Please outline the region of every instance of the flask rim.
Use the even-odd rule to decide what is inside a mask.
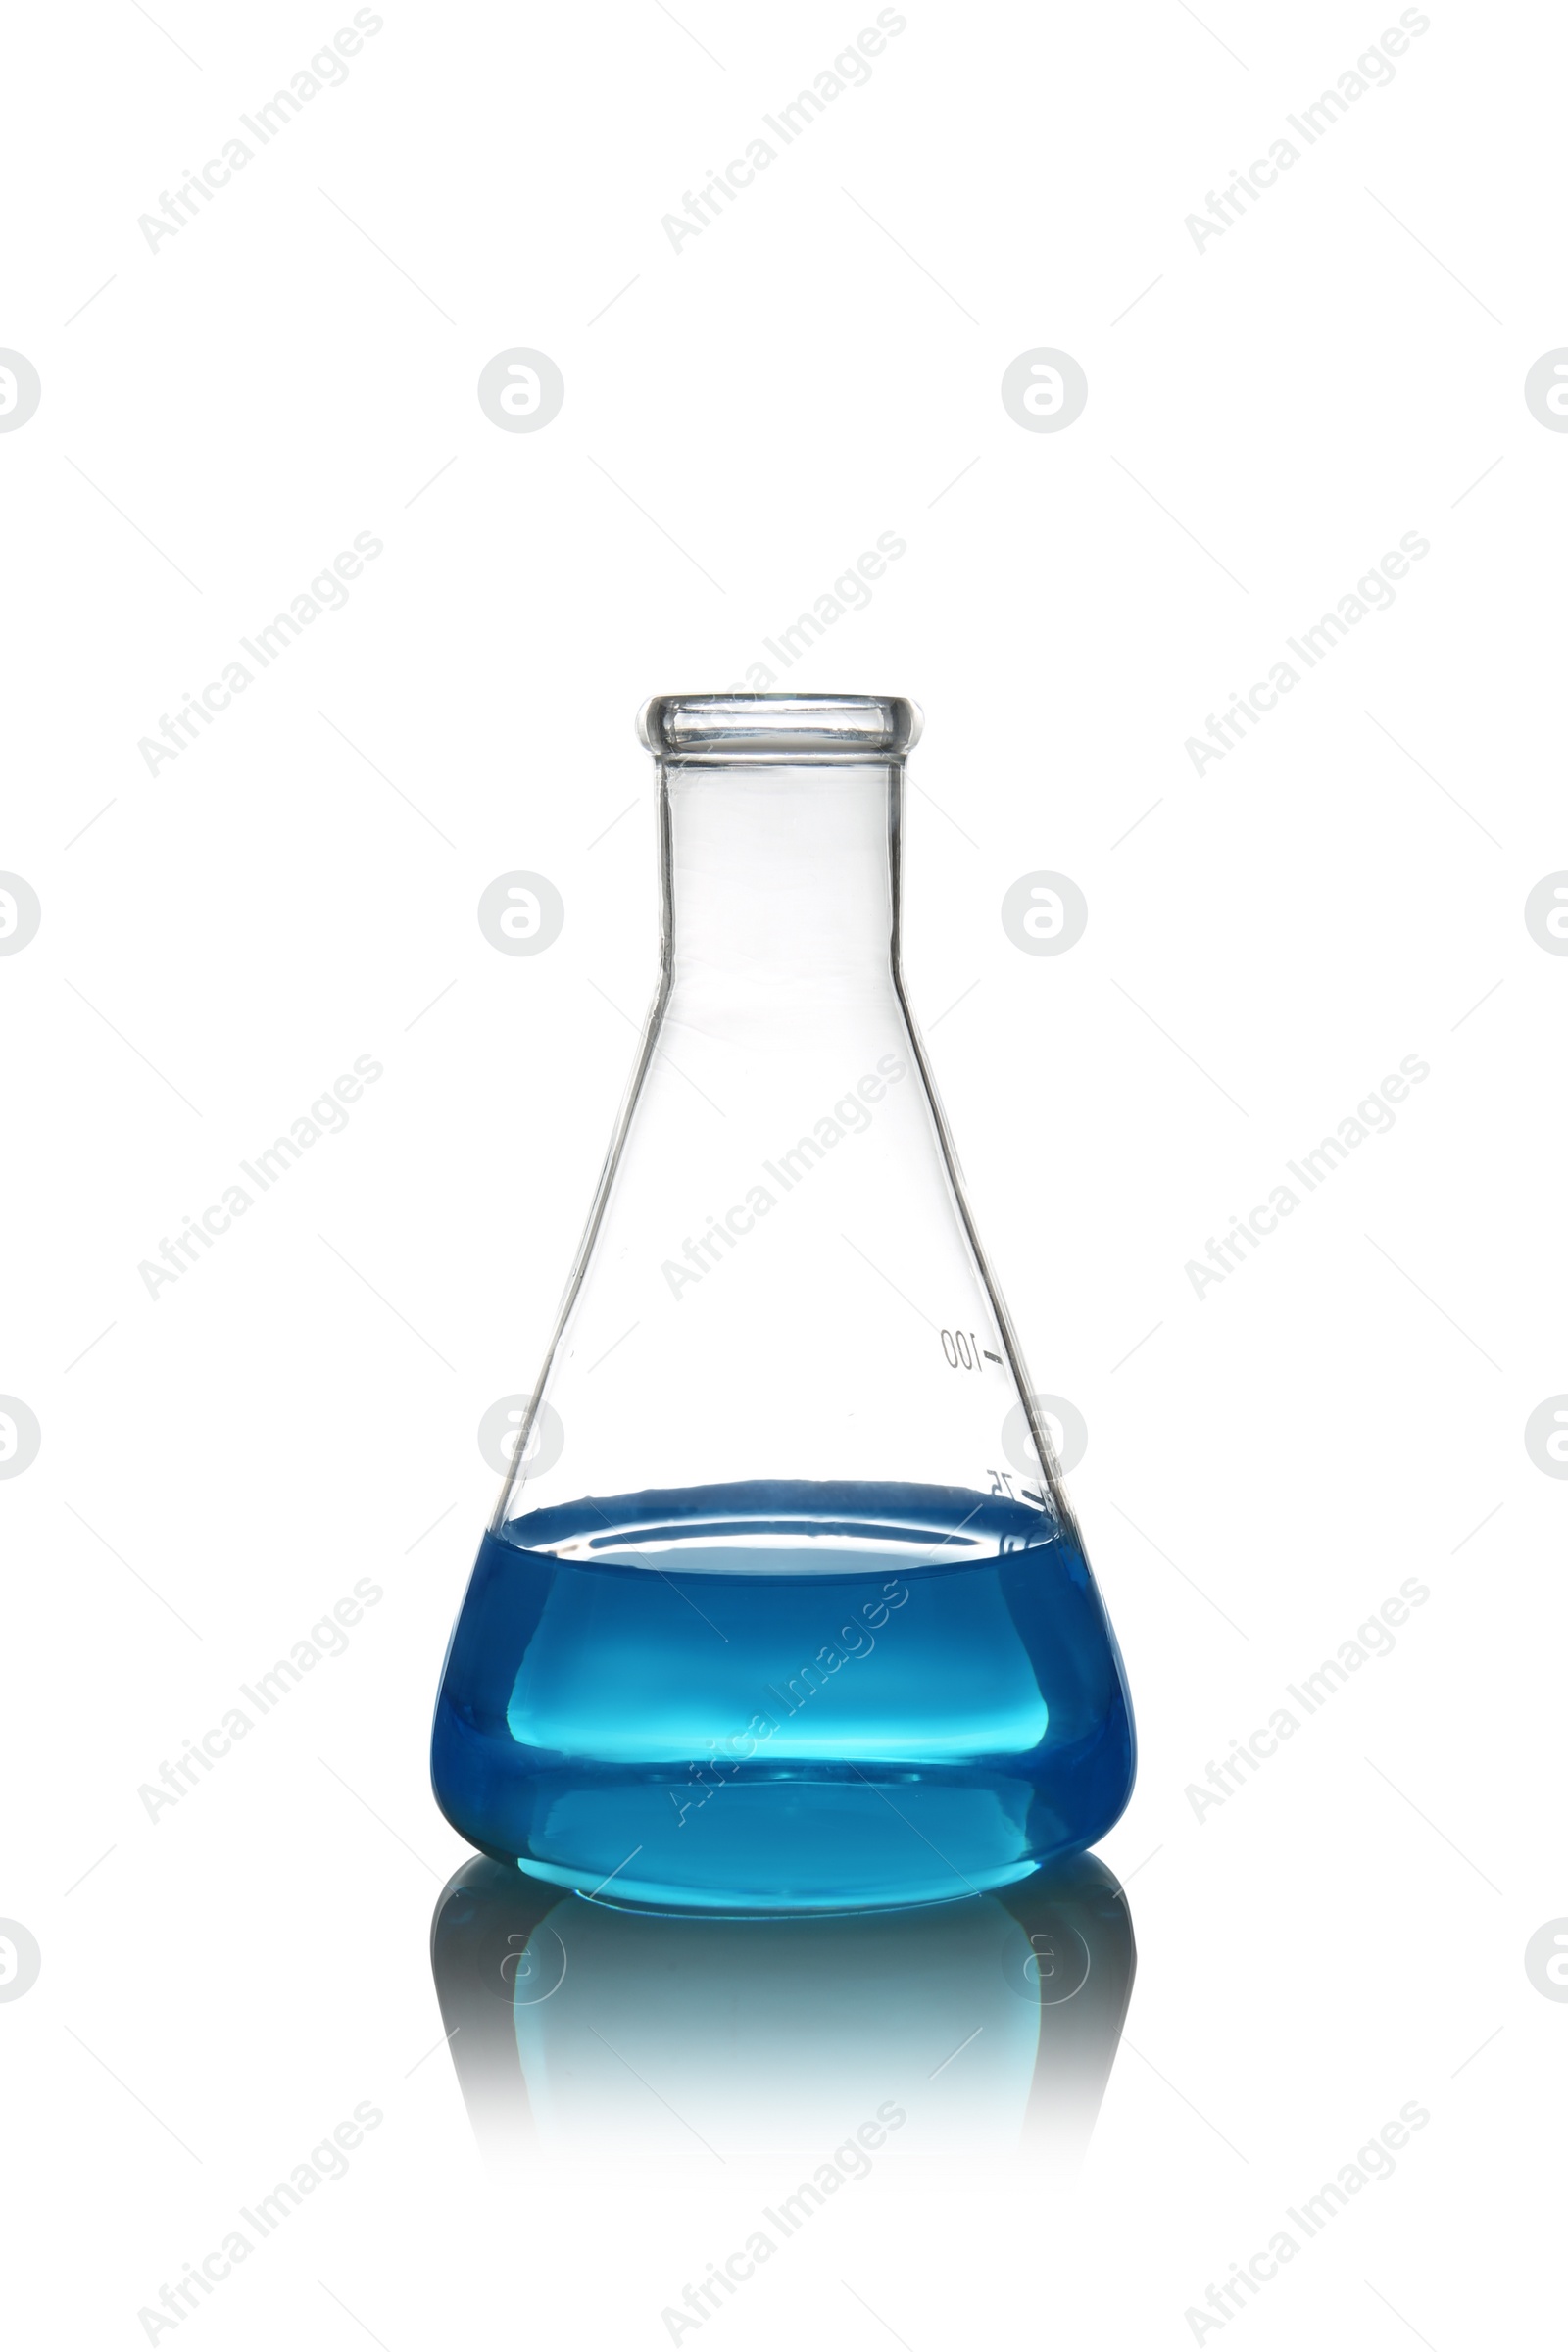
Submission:
[[[901,697],[840,693],[814,695],[692,693],[653,696],[638,715],[638,734],[645,747],[667,767],[783,764],[797,766],[878,764],[899,761],[919,739],[924,719],[918,706]]]

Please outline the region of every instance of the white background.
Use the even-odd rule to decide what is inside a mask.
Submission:
[[[1562,21],[1544,8],[1433,5],[1429,31],[1241,220],[1199,252],[1185,223],[1398,17],[1371,6],[909,7],[906,31],[717,222],[674,253],[660,221],[873,20],[842,0],[798,5],[388,6],[353,66],[156,253],[136,225],[352,13],[101,0],[12,24],[1,164],[11,234],[0,336],[40,371],[39,411],[0,444],[8,693],[0,861],[39,894],[39,935],[0,966],[10,1200],[0,1386],[39,1417],[39,1457],[0,1489],[5,1553],[3,1913],[38,1937],[40,1979],[0,2012],[17,2340],[142,2343],[136,2313],[361,2100],[385,2114],[352,2164],[178,2330],[221,2344],[665,2343],[659,2313],[759,2202],[698,2167],[489,2188],[443,2051],[424,1944],[431,1905],[463,1851],[427,1794],[426,1725],[443,1644],[496,1484],[474,1441],[483,1409],[532,1380],[653,981],[652,779],[631,717],[650,691],[727,685],[883,531],[908,551],[790,682],[911,694],[928,715],[911,772],[906,962],[981,1220],[1039,1384],[1076,1401],[1091,1433],[1071,1489],[1128,1663],[1143,1743],[1138,1791],[1103,1853],[1130,1886],[1142,1963],[1124,2043],[1076,2200],[888,2159],[704,2331],[767,2344],[1190,2343],[1185,2313],[1408,2100],[1432,2122],[1225,2333],[1278,2346],[1524,2340],[1559,2216],[1562,2009],[1526,1980],[1526,1940],[1568,1907],[1554,1810],[1565,1486],[1526,1456],[1526,1415],[1568,1385],[1560,1232],[1564,961],[1526,933],[1525,894],[1567,861],[1559,732],[1564,441],[1526,410],[1525,370],[1567,338],[1560,241]],[[365,1575],[384,1590],[349,1644],[156,1824],[136,1790]],[[136,1268],[362,1054],[385,1067],[351,1117],[156,1300]],[[1254,1781],[1200,1822],[1184,1790],[1412,1575],[1431,1600]],[[1198,1299],[1183,1268],[1410,1054],[1431,1077],[1239,1271]],[[384,543],[351,593],[156,777],[136,746],[362,531]],[[1183,745],[1411,530],[1431,553],[1237,751],[1197,777]],[[552,877],[567,919],[547,955],[502,957],[477,930],[480,890],[516,866]],[[566,403],[542,433],[500,432],[474,397],[480,367],[517,344],[557,360]],[[1007,886],[1042,867],[1079,882],[1090,926],[1061,958],[1020,955],[998,918]],[[1091,395],[1066,432],[1020,431],[998,395],[1005,365],[1036,345],[1075,355]]]

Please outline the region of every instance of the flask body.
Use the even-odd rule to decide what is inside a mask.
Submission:
[[[1121,1811],[1132,1783],[1132,1730],[1118,1656],[1083,1555],[1065,1530],[1043,1537],[1038,1510],[953,1489],[765,1484],[622,1497],[587,1515],[595,1555],[565,1558],[486,1535],[449,1658],[435,1729],[435,1776],[447,1816],[471,1842],[557,1884],[625,1902],[764,1912],[920,1903],[1000,1887],[1097,1838]],[[799,1564],[815,1532],[833,1529],[834,1565]],[[796,1548],[748,1549],[745,1533],[793,1531]],[[727,1543],[743,1564],[717,1566]]]
[[[779,698],[689,698],[650,707],[649,739],[659,756],[663,948],[660,986],[562,1313],[451,1642],[437,1704],[431,1770],[442,1810],[470,1842],[545,1880],[625,1903],[752,1911],[831,1909],[940,1900],[1005,1885],[1104,1834],[1131,1792],[1134,1738],[1122,1667],[1003,1303],[982,1251],[898,965],[903,767],[910,707],[838,696],[808,707]]]

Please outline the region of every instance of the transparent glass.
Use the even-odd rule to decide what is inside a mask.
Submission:
[[[544,1880],[622,1903],[749,1911],[850,1908],[947,1899],[1005,1885],[1103,1835],[1131,1793],[1134,1739],[1121,1661],[1065,1497],[1008,1314],[985,1260],[900,970],[904,758],[920,729],[913,706],[891,698],[690,697],[654,700],[640,725],[658,763],[662,936],[659,987],[555,1331],[452,1639],[437,1704],[432,1768],[437,1801],[471,1842]]]

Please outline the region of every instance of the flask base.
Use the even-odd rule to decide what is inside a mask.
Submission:
[[[486,1536],[449,1651],[433,1727],[432,1784],[447,1820],[480,1849],[552,1884],[624,1904],[761,1913],[906,1906],[992,1891],[1098,1840],[1120,1815],[1133,1787],[1133,1732],[1119,1657],[1086,1563],[1069,1528],[1016,1500],[945,1488],[752,1483],[584,1501]]]
[[[688,1774],[560,1771],[516,1778],[480,1820],[465,1820],[449,1800],[442,1809],[471,1843],[541,1881],[626,1908],[746,1916],[915,1907],[995,1891],[1030,1876],[1043,1861],[1075,1853],[1109,1827],[1109,1820],[1071,1834],[1039,1788],[1024,1779],[961,1769],[903,1772],[872,1767],[726,1780],[695,1806]]]

